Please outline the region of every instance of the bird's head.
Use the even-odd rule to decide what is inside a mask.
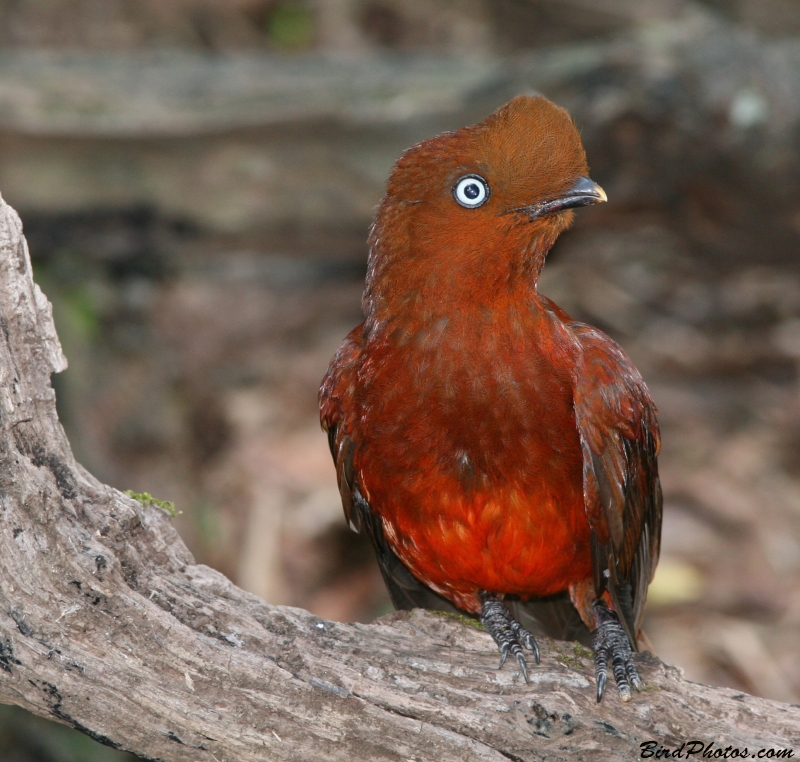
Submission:
[[[450,291],[489,291],[521,278],[534,286],[548,251],[559,234],[572,223],[574,208],[606,201],[604,190],[588,178],[586,157],[577,128],[567,112],[542,96],[518,96],[478,124],[431,138],[407,150],[395,164],[371,234],[370,267],[365,305],[368,311],[374,305],[371,296],[393,290],[397,299],[425,300],[435,290],[440,301]]]

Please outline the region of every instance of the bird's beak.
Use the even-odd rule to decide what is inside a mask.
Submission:
[[[559,201],[562,209],[579,207],[602,203],[607,201],[607,195],[602,187],[587,177],[580,177],[572,187]]]
[[[580,177],[574,185],[564,194],[550,200],[513,210],[526,212],[531,220],[539,217],[573,208],[591,205],[608,201],[604,190],[597,183],[586,177]]]

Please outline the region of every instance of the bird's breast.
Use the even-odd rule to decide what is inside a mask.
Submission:
[[[451,585],[530,595],[547,595],[565,588],[563,579],[588,562],[588,525],[583,507],[581,451],[572,402],[572,345],[548,316],[499,322],[480,313],[466,323],[447,320],[415,331],[400,332],[376,347],[369,361],[362,395],[361,422],[362,440],[356,467],[373,510],[381,515],[391,546],[418,577],[441,590]]]

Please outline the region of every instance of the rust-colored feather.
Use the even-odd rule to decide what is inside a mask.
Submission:
[[[610,562],[608,579],[612,598],[632,641],[640,627],[647,587],[652,578],[658,559],[662,507],[656,460],[660,445],[655,408],[641,376],[620,347],[595,328],[573,322],[570,326],[582,344],[581,361],[576,368],[577,381],[575,398],[576,420],[582,443],[584,491],[588,518],[598,542],[605,547]]]
[[[364,298],[365,323],[350,334],[332,362],[320,393],[322,423],[329,435],[346,516],[354,529],[367,529],[395,604],[481,611],[481,591],[530,601],[553,626],[575,633],[575,608],[588,629],[595,627],[593,602],[609,597],[633,643],[658,553],[661,507],[656,461],[659,444],[655,408],[639,373],[621,349],[600,331],[576,322],[535,288],[549,248],[572,221],[573,207],[606,199],[601,190],[586,178],[588,170],[578,131],[567,113],[542,97],[522,96],[477,125],[435,137],[406,151],[394,167],[370,235],[370,258]],[[462,182],[471,196],[457,195]]]

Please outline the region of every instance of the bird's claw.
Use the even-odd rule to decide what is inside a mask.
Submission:
[[[500,646],[500,662],[497,669],[502,669],[506,661],[509,651],[509,647],[506,643],[506,645]]]
[[[514,629],[518,639],[523,645],[534,653],[534,657],[537,664],[540,664],[540,655],[538,645],[533,635],[515,620],[512,620],[512,628]]]
[[[526,684],[528,684],[529,680],[526,660],[522,652],[516,653],[516,659]]]
[[[633,656],[630,643],[616,613],[612,611],[602,604],[595,604],[597,615],[597,626],[593,635],[593,647],[595,658],[597,693],[597,703],[602,700],[608,678],[608,661],[611,660],[611,668],[621,700],[628,703],[632,697],[631,688],[640,691],[644,689],[644,684],[633,661]]]
[[[499,668],[503,667],[509,654],[513,655],[526,682],[529,683],[527,664],[523,650],[523,646],[534,652],[536,663],[540,663],[540,656],[538,646],[532,634],[516,621],[503,603],[497,597],[490,594],[483,594],[481,598],[483,605],[480,617],[481,622],[497,644],[501,655]]]

